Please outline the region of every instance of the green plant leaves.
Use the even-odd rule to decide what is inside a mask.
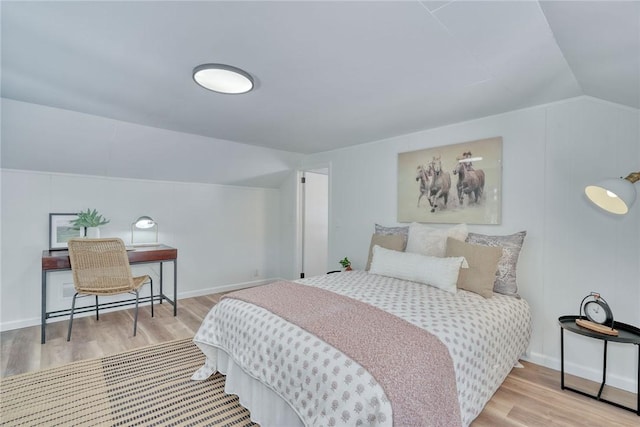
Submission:
[[[72,221],[73,227],[75,229],[79,229],[85,227],[98,227],[106,224],[111,221],[105,218],[104,218],[98,213],[96,209],[92,210],[88,208],[86,212],[82,211],[78,212],[78,218]]]

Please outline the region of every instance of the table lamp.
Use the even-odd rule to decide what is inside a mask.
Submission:
[[[132,234],[131,241],[132,245],[154,245],[158,243],[158,224],[150,216],[141,216],[131,224],[131,230]]]

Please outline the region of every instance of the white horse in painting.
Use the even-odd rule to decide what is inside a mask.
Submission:
[[[426,196],[428,200],[430,195],[429,193],[432,180],[432,176],[428,175],[428,168],[420,164],[417,168],[416,181],[420,181],[420,190],[419,188],[420,193],[418,197],[417,206],[419,208],[421,199]]]

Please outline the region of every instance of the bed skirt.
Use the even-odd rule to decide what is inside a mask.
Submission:
[[[217,370],[226,376],[225,387],[225,393],[239,396],[240,402],[245,408],[249,409],[251,416],[251,420],[257,423],[262,427],[296,427],[304,425],[296,413],[286,401],[278,396],[275,392],[248,374],[222,350],[216,348],[217,356]]]

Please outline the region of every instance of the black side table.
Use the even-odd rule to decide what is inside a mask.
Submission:
[[[619,336],[612,336],[600,333],[578,326],[575,322],[576,319],[584,318],[584,316],[567,315],[569,316],[562,316],[558,319],[561,329],[561,390],[566,389],[580,394],[636,413],[640,417],[640,329],[630,325],[618,322],[614,322],[614,329],[619,331]],[[575,333],[604,341],[603,373],[603,379],[599,391],[597,395],[592,395],[565,385],[564,364],[564,329]],[[638,348],[638,368],[637,389],[636,396],[637,400],[635,409],[601,398],[606,379],[607,347],[608,341],[631,344],[635,344]]]

